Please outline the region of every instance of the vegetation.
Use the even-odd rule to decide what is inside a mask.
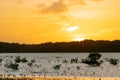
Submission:
[[[115,65],[117,65],[119,61],[120,60],[112,58],[110,59],[109,60],[110,64]]]
[[[71,63],[78,63],[78,58],[74,58],[76,59],[71,59]]]
[[[18,70],[19,64],[15,63],[12,63],[12,62],[8,64],[5,64],[6,67],[14,70]]]
[[[76,70],[80,70],[80,66],[75,67],[78,69]]]
[[[37,61],[34,59],[32,59],[31,62],[34,63]]]
[[[49,77],[44,77],[34,78],[36,77],[28,78],[29,77],[25,78],[25,77],[20,78],[16,77],[12,78],[6,78],[0,77],[0,80],[102,80],[102,78],[92,78],[90,79],[84,78],[70,77],[51,77],[53,78]],[[116,79],[113,79],[115,78],[109,80],[120,80],[118,79],[120,78]],[[108,78],[104,78],[107,80],[108,80],[110,79]]]
[[[20,60],[22,61],[21,62],[25,63],[29,61],[25,58],[24,58]]]
[[[19,78],[15,77],[15,78],[4,77],[0,77],[0,80],[35,80],[31,78]]]
[[[17,56],[15,59],[16,64],[17,63],[21,63],[19,62],[25,63],[29,61],[25,58],[21,59],[20,56]]]
[[[57,65],[56,64],[53,68],[56,70],[60,70],[61,64]]]
[[[90,53],[86,59],[82,59],[82,63],[85,63],[92,66],[100,66],[101,62],[101,61],[98,60],[100,59],[102,55],[98,53]]]
[[[2,59],[0,59],[0,63],[2,63]]]
[[[68,60],[64,59],[66,60],[63,60],[63,63],[68,63]]]
[[[70,73],[71,75],[74,75],[74,73],[72,71],[75,70],[77,73],[80,73],[80,75],[83,75],[84,74],[87,75],[87,71],[86,70],[90,67],[93,66],[92,68],[89,69],[93,69],[93,70],[89,71],[88,72],[90,72],[90,76],[92,76],[92,75],[96,75],[96,70],[94,70],[95,68],[94,66],[100,66],[103,61],[102,60],[107,60],[105,62],[107,61],[108,64],[108,60],[112,65],[117,65],[119,61],[118,59],[115,59],[115,58],[105,58],[104,59],[103,58],[101,59],[102,56],[100,53],[97,52],[93,52],[89,54],[85,59],[82,59],[82,63],[84,63],[90,65],[90,66],[87,66],[86,65],[85,66],[82,64],[82,65],[79,65],[79,60],[81,61],[79,58],[79,57],[71,57],[69,56],[69,58],[66,58],[66,57],[62,57],[60,59],[58,59],[59,58],[59,56],[57,56],[57,60],[56,57],[54,57],[55,59],[52,59],[54,63],[54,60],[56,61],[56,65],[52,64],[53,66],[52,69],[54,69],[54,72],[56,72],[55,74],[60,71],[59,70],[61,70],[62,69],[63,73],[58,73],[58,75],[67,75],[68,72],[67,71],[70,71]],[[34,70],[33,71],[31,70],[30,72],[36,74],[36,73],[43,73],[45,76],[47,72],[46,68],[48,67],[44,68],[44,66],[46,66],[46,65],[43,66],[43,64],[40,64],[39,63],[38,64],[34,62],[39,62],[38,58],[33,59],[29,60],[29,63],[28,60],[26,58],[23,58],[21,59],[21,57],[20,56],[18,56],[15,59],[16,62],[14,63],[14,62],[11,57],[9,61],[6,61],[6,60],[2,59],[7,62],[7,64],[5,64],[5,67],[10,68],[10,72],[12,68],[13,70],[17,70],[20,69],[21,72],[22,72],[22,70],[21,70],[22,68],[21,67],[19,67],[19,64],[21,66],[21,63],[17,63],[17,62],[27,62],[25,65],[26,66],[26,64],[29,65],[27,66],[28,69],[28,66],[29,66],[30,69],[27,70],[29,70],[32,69],[32,67],[35,67],[38,68],[38,70],[39,70],[39,68],[41,68],[41,71],[39,71],[37,72],[36,70],[35,71]],[[109,68],[108,65],[106,65],[106,62],[105,65],[103,65],[101,66],[101,69],[103,69],[104,70],[104,66],[106,68],[108,67]],[[26,77],[26,74],[23,74],[21,73],[20,76],[22,76],[22,77]],[[115,67],[115,66],[113,68],[111,68],[111,66],[110,66],[110,70],[112,70],[113,68],[116,68],[117,70],[118,66]],[[63,63],[68,63],[69,62],[69,64],[66,65],[66,64],[63,64],[61,62],[62,61]],[[80,73],[81,70],[84,72],[85,69],[85,73]],[[47,60],[48,61],[48,65],[49,65],[49,62],[50,62],[49,59]],[[47,59],[47,57],[46,58],[40,57],[43,58],[44,60]],[[74,64],[72,64],[72,66],[71,66],[71,63],[75,63],[75,65]],[[6,70],[9,73],[9,69],[8,70],[6,69]],[[43,66],[43,70],[41,66]],[[13,74],[13,76],[17,76]],[[24,70],[26,70],[26,68],[25,69],[23,68]],[[7,60],[8,60],[8,57],[7,57]],[[58,60],[61,60],[61,61],[58,61]],[[58,64],[57,62],[59,62]],[[78,63],[77,65],[76,63]],[[96,69],[98,69],[97,67]],[[77,71],[79,71],[79,72],[77,72]],[[4,80],[3,78],[2,80]],[[7,80],[9,80],[8,78]],[[48,69],[51,70],[51,69]],[[3,75],[0,75],[3,76]],[[10,75],[7,75],[10,76]],[[22,65],[24,65],[22,64]],[[86,69],[85,68],[86,67]],[[94,67],[94,69],[93,68]],[[76,70],[78,70],[76,71]],[[41,71],[43,71],[41,72]],[[92,71],[92,73],[91,72]],[[49,57],[49,56],[48,56]],[[53,57],[52,57],[53,58]],[[35,64],[34,63],[35,63]],[[33,64],[34,64],[34,65]],[[70,64],[70,65],[69,65]],[[32,66],[33,65],[33,66]],[[51,66],[51,65],[50,65]],[[49,67],[49,66],[48,66]],[[83,70],[82,70],[83,69]],[[56,70],[56,71],[55,70]],[[58,71],[57,70],[58,70]],[[93,70],[94,70],[94,71]],[[24,72],[24,71],[23,71]],[[48,71],[49,72],[49,71]],[[95,71],[95,72],[94,71]],[[54,73],[53,73],[54,74]],[[33,76],[34,76],[34,75]]]
[[[26,44],[10,43],[0,42],[0,52],[4,53],[9,52],[11,53],[16,52],[120,52],[120,40],[109,41],[101,40],[94,41],[92,40],[83,40],[85,41],[77,42],[59,42],[53,43],[51,42],[39,44]]]
[[[28,66],[30,67],[34,64],[31,62],[27,63]]]
[[[16,63],[20,63],[21,61],[20,55],[19,57],[18,55],[15,59],[15,60]]]

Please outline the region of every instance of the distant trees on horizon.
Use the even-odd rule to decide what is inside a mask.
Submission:
[[[105,40],[96,40],[98,41],[90,40],[83,40],[85,41],[75,42],[56,42],[54,43],[50,42],[38,44],[24,44],[14,43],[0,42],[0,52],[3,53],[14,53],[21,52],[19,53],[24,52],[24,53],[31,52],[120,52],[120,40],[109,41]]]

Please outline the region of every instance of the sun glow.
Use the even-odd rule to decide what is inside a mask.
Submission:
[[[89,11],[83,10],[79,11],[75,11],[71,12],[73,11],[69,12],[70,16],[74,17],[75,18],[87,18],[87,19],[91,18],[95,16],[95,12],[94,14],[94,16],[92,12],[88,10]]]
[[[73,41],[81,41],[85,40],[85,38],[79,37],[78,38],[74,38]]]
[[[68,32],[72,32],[78,29],[80,27],[78,26],[72,26],[70,27],[64,28],[64,30],[66,30]]]
[[[85,39],[100,40],[113,40],[120,39],[120,12],[120,0],[0,0],[0,41],[6,42],[10,42],[32,44],[36,44],[48,42],[65,42],[73,40],[76,41],[80,41]]]

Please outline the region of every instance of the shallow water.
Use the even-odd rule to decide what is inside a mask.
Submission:
[[[88,53],[0,53],[0,56],[6,56],[10,55],[13,56],[11,55],[18,56],[18,55],[21,56],[19,55],[26,56],[78,56],[82,58],[86,57],[90,54]],[[102,54],[103,59],[105,57],[107,57],[120,58],[120,53],[99,53]]]

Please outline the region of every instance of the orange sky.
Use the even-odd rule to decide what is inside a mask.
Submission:
[[[86,39],[103,40],[109,40],[120,39],[120,12],[120,0],[0,0],[0,41],[9,42],[28,43],[37,43],[48,42],[73,41],[77,41]]]

